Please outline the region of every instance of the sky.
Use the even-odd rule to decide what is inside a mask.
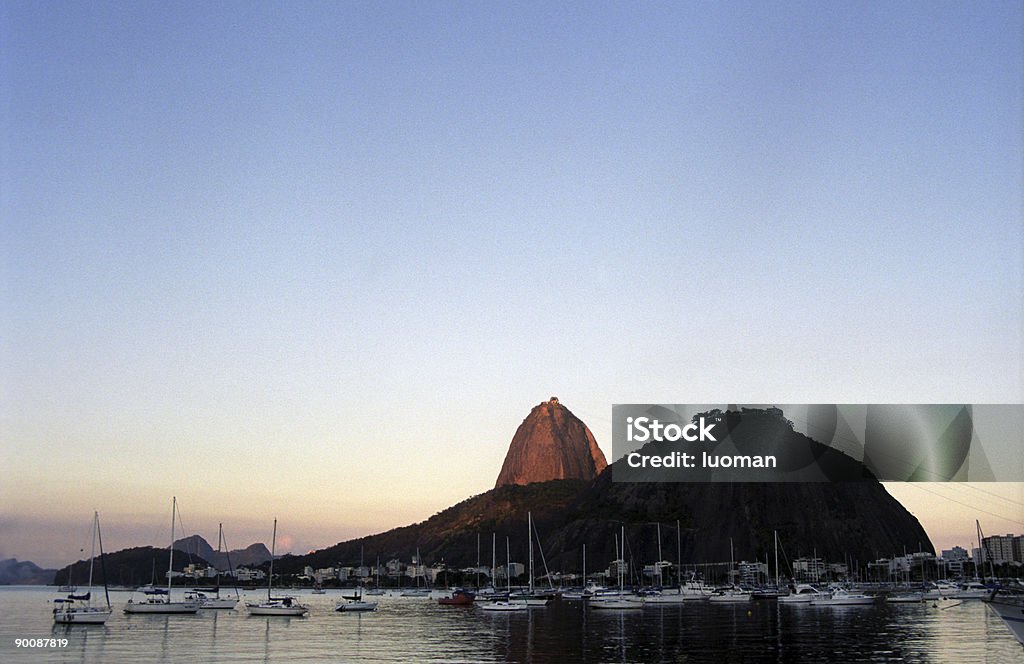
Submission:
[[[1022,228],[1022,9],[1019,3],[527,3],[385,2],[55,3],[0,1],[0,555],[56,566],[77,555],[95,509],[101,512],[107,549],[167,542],[171,496],[178,496],[184,527],[214,539],[220,521],[232,546],[268,540],[273,518],[279,518],[279,549],[299,552],[421,520],[493,485],[512,434],[533,405],[554,395],[589,424],[608,455],[613,403],[1018,403],[1024,400],[1024,232]],[[937,546],[967,543],[977,517],[997,532],[1024,532],[1024,496],[1018,484],[934,489],[889,484],[887,488],[921,519]]]

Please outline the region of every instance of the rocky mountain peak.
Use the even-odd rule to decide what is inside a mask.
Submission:
[[[572,479],[593,480],[608,464],[590,429],[553,395],[550,399],[535,406],[519,426],[513,438],[496,482],[496,487],[514,484],[522,485],[557,479]]]

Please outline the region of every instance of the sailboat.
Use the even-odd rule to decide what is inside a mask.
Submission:
[[[710,602],[721,603],[740,603],[752,601],[752,592],[740,588],[732,581],[732,577],[734,566],[734,558],[733,541],[730,537],[730,566],[729,570],[730,580],[730,586],[726,588],[718,589],[708,598]]]
[[[103,560],[102,538],[99,529],[99,523],[98,512],[94,512],[93,536],[89,572],[89,591],[83,595],[69,594],[67,598],[60,598],[53,600],[56,606],[53,610],[54,622],[62,624],[104,624],[112,613],[107,586],[106,574],[104,572],[104,590],[106,602],[106,606],[97,606],[92,603],[91,597],[92,593],[93,573],[97,536],[100,540],[100,555]]]
[[[168,584],[165,595],[162,590],[159,594],[147,594],[145,601],[135,602],[130,598],[123,611],[129,614],[145,613],[150,614],[196,614],[200,607],[198,601],[187,599],[181,602],[171,602],[171,592],[173,577],[173,550],[175,528],[176,506],[176,497],[172,497],[172,515],[171,538],[169,548],[169,561],[167,577]]]
[[[215,596],[211,597],[204,592],[199,590],[194,590],[186,594],[186,599],[194,600],[198,602],[201,609],[234,609],[240,599],[236,587],[235,598],[222,598],[220,594],[220,572],[218,563],[217,575],[216,578]],[[217,553],[220,554],[223,540],[223,531],[222,524],[219,524],[219,529]]]
[[[373,601],[367,601],[362,599],[362,587],[356,589],[356,594],[351,596],[345,596],[344,601],[340,602],[336,605],[335,610],[339,612],[361,612],[376,611],[378,607],[378,603]]]
[[[276,535],[277,521],[275,518],[274,523],[272,541],[272,552],[268,577],[268,590],[266,602],[250,603],[246,604],[249,615],[278,616],[305,616],[309,611],[307,607],[299,603],[292,597],[288,596],[276,598],[272,596],[273,572],[274,561],[276,552]]]
[[[680,576],[678,589],[671,591],[664,589],[655,594],[647,595],[642,598],[645,603],[658,604],[681,604],[692,597],[688,594],[685,594]],[[681,531],[677,520],[677,555],[678,559],[677,564],[677,575],[681,574],[682,567],[681,544]],[[658,525],[659,555],[659,559],[661,558],[660,549],[660,522]]]
[[[542,594],[536,592],[534,581],[534,565],[533,542],[534,529],[532,523],[532,512],[528,512],[529,559],[528,562],[529,571],[528,582],[528,591],[525,595],[520,593],[509,597],[517,602],[524,603],[528,606],[535,607],[543,606],[547,605],[552,598],[550,594]]]
[[[624,594],[625,552],[624,525],[622,526],[621,534],[622,548],[622,559],[616,561],[618,574],[618,593],[594,596],[588,604],[593,609],[635,609],[643,607],[643,600],[638,596]]]
[[[526,610],[528,607],[527,603],[523,601],[499,600],[484,604],[479,604],[484,611],[517,611]],[[509,540],[506,536],[506,555],[507,557],[506,570],[507,588],[510,595],[511,593],[511,570]]]

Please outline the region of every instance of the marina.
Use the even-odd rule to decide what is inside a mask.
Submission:
[[[596,612],[583,602],[553,601],[545,607],[513,612],[487,612],[477,606],[451,607],[421,598],[381,597],[377,612],[343,614],[333,610],[342,593],[334,589],[321,596],[298,590],[295,597],[310,608],[307,618],[251,616],[244,611],[200,611],[195,615],[128,615],[116,610],[106,625],[52,625],[49,610],[54,587],[0,587],[0,660],[7,662],[140,662],[345,661],[362,662],[409,661],[581,661],[606,662],[673,661],[721,661],[723,643],[736,660],[824,662],[894,661],[939,663],[1024,661],[1024,652],[1000,618],[981,601],[946,601],[894,605],[879,601],[867,606],[832,606],[786,605],[767,600],[728,605],[697,601],[674,605],[646,604],[641,610]],[[15,639],[67,639],[66,647],[15,648]],[[115,609],[127,602],[127,591],[110,591]]]

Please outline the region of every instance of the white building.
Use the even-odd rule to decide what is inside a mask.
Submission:
[[[246,582],[260,581],[266,579],[266,574],[263,570],[244,567],[240,567],[235,570],[237,581]]]

